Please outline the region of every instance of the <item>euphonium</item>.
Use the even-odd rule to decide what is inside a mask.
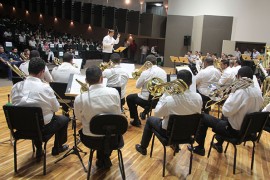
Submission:
[[[62,64],[63,63],[61,63],[59,58],[55,57],[53,61],[54,61],[54,64],[58,66]]]
[[[109,69],[113,67],[114,65],[112,61],[111,60],[108,62],[102,62],[99,66],[99,67],[101,70],[102,71],[106,70],[104,69]]]
[[[88,84],[86,83],[81,82],[80,80],[76,79],[76,80],[81,86],[80,92],[82,93],[88,91],[89,89]]]
[[[209,96],[211,99],[206,103],[205,108],[207,109],[212,105],[214,105],[222,101],[227,99],[230,93],[234,93],[236,90],[240,89],[244,89],[248,88],[252,83],[253,85],[253,80],[249,78],[245,77],[243,77],[241,78],[236,80],[229,85],[218,88],[211,93],[210,92]],[[216,101],[212,99],[214,99],[219,99]]]
[[[29,57],[25,56],[23,52],[20,54],[20,55],[23,60],[25,61],[29,59]]]
[[[132,76],[134,79],[138,79],[143,71],[148,69],[152,67],[153,65],[150,61],[146,61],[140,69],[136,69],[134,70],[136,71],[132,72]]]
[[[188,85],[181,79],[177,79],[170,82],[164,82],[159,78],[155,78],[157,77],[150,79],[147,83],[147,89],[149,92],[153,97],[153,99],[157,98],[164,94],[166,91],[169,95],[178,94],[182,94],[188,89]]]

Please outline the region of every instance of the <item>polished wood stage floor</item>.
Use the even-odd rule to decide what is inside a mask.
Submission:
[[[167,156],[166,173],[165,178],[162,178],[162,171],[163,149],[162,145],[156,141],[152,159],[149,156],[149,150],[147,156],[143,156],[136,152],[134,145],[141,142],[140,141],[145,122],[143,120],[140,128],[129,126],[127,132],[124,136],[125,145],[122,151],[125,166],[126,178],[131,180],[136,179],[268,179],[270,171],[270,145],[269,141],[270,135],[266,132],[263,133],[260,143],[256,143],[256,152],[253,172],[251,172],[250,167],[252,147],[250,143],[245,146],[242,145],[238,146],[237,163],[236,175],[233,175],[233,147],[229,146],[227,154],[218,154],[214,149],[209,159],[205,156],[194,155],[193,162],[193,167],[191,175],[188,175],[189,161],[190,152],[187,149],[187,145],[181,145],[181,150],[174,158],[172,149],[167,147]],[[54,157],[51,154],[51,149],[53,145],[53,138],[48,142],[47,161],[47,176],[42,176],[42,162],[36,164],[31,147],[31,141],[27,140],[22,140],[18,142],[18,173],[14,174],[13,157],[13,147],[8,140],[9,138],[9,133],[2,108],[3,105],[7,103],[7,95],[10,91],[11,87],[0,87],[0,179],[86,179],[86,175],[79,160],[76,155],[71,155],[56,164],[54,162],[64,154]],[[92,167],[92,179],[121,179],[121,177],[118,165],[117,153],[113,152],[111,157],[113,165],[109,170],[97,170],[95,163]],[[135,80],[131,79],[128,81],[127,94],[139,92],[135,87]],[[68,134],[68,143],[70,147],[74,146],[71,125],[69,123]],[[79,147],[88,153],[83,157],[83,163],[87,166],[89,155],[89,150],[80,143]],[[208,152],[209,144],[213,134],[210,128],[206,141],[206,152]],[[77,130],[81,128],[80,122],[77,122]],[[167,72],[174,72],[170,69],[166,69]],[[128,110],[127,115],[129,116]]]

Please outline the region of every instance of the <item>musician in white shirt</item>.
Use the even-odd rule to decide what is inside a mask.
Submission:
[[[26,61],[19,66],[19,69],[22,71],[27,75],[29,75],[28,69],[30,60],[28,60]],[[53,80],[51,75],[46,65],[45,67],[44,80],[47,82],[52,82]],[[30,53],[30,59],[36,57],[40,57],[40,55],[38,51],[36,50],[32,50]]]
[[[99,67],[95,66],[90,66],[86,71],[86,80],[89,84],[89,91],[84,93],[77,96],[74,103],[74,107],[76,118],[82,122],[83,127],[80,133],[81,140],[87,147],[87,144],[99,144],[103,142],[94,138],[96,137],[102,137],[99,135],[93,134],[90,130],[89,124],[91,120],[95,115],[103,113],[110,113],[121,114],[120,102],[120,98],[119,94],[115,88],[106,87],[102,84],[103,80],[102,73]],[[100,168],[107,168],[111,166],[110,155],[104,152],[104,150],[97,150],[97,160],[96,165]]]
[[[114,30],[110,29],[109,28],[108,35],[103,38],[102,46],[103,50],[102,48],[103,56],[103,60],[104,62],[108,62],[110,58],[111,53],[112,55],[113,47],[114,45],[119,43],[120,34],[117,35],[117,39],[115,39],[113,38],[114,34]]]
[[[233,71],[235,75],[236,76],[238,72],[241,67],[241,61],[240,60],[236,60],[234,64],[234,67],[232,67]]]
[[[67,52],[66,52],[63,57],[63,63],[57,67],[53,68],[52,72],[52,76],[55,82],[69,83],[68,82],[69,78],[71,74],[80,74],[80,69],[73,66],[73,55],[71,53]]]
[[[154,129],[166,138],[166,132],[170,115],[189,115],[197,113],[201,114],[202,103],[202,99],[200,94],[191,91],[188,89],[182,94],[174,94],[170,95],[166,93],[163,94],[158,103],[155,109],[155,114],[147,119],[140,144],[137,144],[135,147],[137,151],[143,155],[147,155],[147,148],[151,139],[152,135],[152,129]],[[192,80],[192,75],[190,71],[186,70],[180,70],[177,75],[177,79],[181,79],[190,87]]]
[[[241,54],[242,54],[240,50],[238,49],[240,48],[236,48],[235,52],[235,56],[237,60],[240,60]]]
[[[255,49],[253,49],[252,56],[253,59],[256,59],[259,54],[260,56],[260,53]]]
[[[60,116],[53,114],[59,110],[59,103],[55,97],[54,92],[48,84],[43,82],[42,81],[45,71],[45,63],[40,57],[36,57],[31,59],[29,63],[29,76],[23,81],[16,83],[13,87],[11,93],[12,104],[16,106],[34,106],[41,107],[42,109],[44,121],[44,127],[42,130],[42,135],[55,134],[54,146],[52,149],[52,155],[57,155],[62,152],[68,149],[68,145],[63,145],[67,140],[67,135],[68,119],[64,116]],[[42,154],[42,142],[35,139],[34,143],[37,148],[37,157],[39,161]]]
[[[210,109],[211,108],[205,109],[205,103],[211,99],[207,96],[209,96],[210,90],[209,85],[213,84],[217,84],[221,76],[221,72],[213,66],[213,59],[208,57],[204,61],[204,65],[205,69],[200,70],[196,76],[196,83],[197,89],[199,93],[202,97],[203,103],[203,110],[205,113],[209,113]]]
[[[129,76],[124,69],[120,65],[120,55],[116,53],[113,53],[110,58],[113,63],[113,67],[108,69],[105,69],[102,74],[103,74],[103,77],[108,79],[107,84],[108,87],[121,87],[121,109],[125,102],[125,97],[126,87],[129,77]]]
[[[214,117],[207,114],[203,114],[203,116],[200,127],[197,134],[196,139],[198,146],[194,147],[194,151],[193,152],[203,156],[205,155],[205,151],[204,147],[205,139],[208,127],[215,129],[218,134],[222,134],[226,136],[233,137],[237,136],[241,127],[245,115],[254,112],[259,111],[263,103],[263,99],[260,90],[254,86],[253,82],[250,86],[244,89],[239,89],[229,95],[223,106],[222,111],[223,115],[227,118],[220,120]],[[252,79],[253,77],[253,72],[251,68],[247,66],[244,66],[239,69],[237,77],[238,78],[246,77]],[[220,153],[224,152],[222,146],[224,140],[219,136],[215,136],[218,142],[212,145]],[[191,149],[191,147],[188,148]]]
[[[229,60],[221,60],[220,64],[222,71],[223,69],[222,75],[218,82],[218,85],[222,86],[229,85],[235,80],[235,76],[234,72],[232,68],[230,68],[229,64]]]
[[[137,94],[131,94],[127,96],[127,104],[129,108],[130,114],[130,118],[135,119],[129,123],[134,126],[138,127],[142,124],[141,123],[138,116],[137,106],[140,106],[144,108],[149,106],[149,93],[147,89],[147,82],[153,78],[155,77],[159,78],[165,82],[166,82],[167,78],[167,75],[165,71],[156,65],[157,61],[156,62],[156,57],[153,55],[149,55],[146,57],[146,61],[150,61],[153,65],[152,67],[142,72],[139,78],[136,83],[136,87],[137,89],[141,88],[141,92]],[[143,113],[146,115],[148,110],[147,107]]]

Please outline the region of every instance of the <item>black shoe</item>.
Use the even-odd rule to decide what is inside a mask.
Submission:
[[[42,148],[38,148],[40,149],[36,149],[36,162],[40,162],[43,155],[43,151]]]
[[[223,153],[223,147],[222,146],[217,144],[218,143],[212,143],[212,147],[219,153]]]
[[[180,153],[178,152],[182,149],[180,149],[178,144],[176,145],[170,145],[170,146],[173,150],[175,153]]]
[[[135,147],[136,150],[143,155],[147,155],[147,149],[146,148],[142,148],[142,147],[140,144],[136,144]]]
[[[55,156],[60,154],[58,153],[61,153],[67,150],[69,146],[67,145],[62,145],[62,147],[58,148],[53,147],[52,150],[52,155]]]
[[[143,112],[140,113],[140,118],[143,120],[147,119],[146,118],[146,114]]]
[[[205,154],[205,149],[203,148],[201,148],[197,146],[195,147],[193,147],[193,152],[199,155],[204,156]],[[192,149],[192,148],[189,144],[188,146],[188,150],[191,151]]]
[[[99,160],[99,158],[96,162],[96,165],[98,169],[109,169],[112,165],[110,158],[107,158],[103,160]]]
[[[141,125],[141,124],[140,120],[135,120],[135,119],[129,123],[131,124],[131,125],[136,127],[140,127]]]

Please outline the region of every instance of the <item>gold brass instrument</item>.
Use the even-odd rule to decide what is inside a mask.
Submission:
[[[81,86],[80,92],[83,93],[83,92],[87,92],[89,89],[89,87],[87,83],[84,83],[77,79],[76,80]]]
[[[20,52],[20,56],[23,60],[24,61],[30,60],[29,59],[29,57],[25,56],[23,51],[21,54]]]
[[[188,85],[181,79],[177,79],[170,82],[163,82],[163,80],[155,77],[155,78],[150,79],[147,83],[147,89],[149,92],[153,97],[153,99],[157,98],[161,96],[166,92],[170,95],[177,94],[182,94],[188,89]]]
[[[27,76],[24,72],[19,69],[16,65],[14,65],[10,64],[8,61],[6,62],[8,66],[9,66],[12,71],[13,71],[23,79],[25,79]]]
[[[263,103],[262,109],[267,106],[270,102],[270,77],[268,77],[270,76],[266,77],[264,81],[263,80],[262,90],[264,102]]]
[[[134,70],[136,71],[132,72],[132,76],[134,79],[138,79],[143,71],[148,69],[152,67],[153,65],[150,61],[146,61],[140,69],[136,69]]]
[[[102,71],[106,70],[104,69],[109,69],[114,67],[114,65],[112,61],[111,60],[108,62],[102,62],[99,66],[99,67],[101,70]]]
[[[54,61],[54,64],[58,66],[62,64],[63,63],[61,63],[59,58],[55,57],[53,61]]]
[[[234,81],[234,82],[227,86],[223,86],[214,90],[214,91],[209,94],[209,97],[212,99],[208,101],[205,106],[205,109],[207,109],[211,106],[223,101],[227,99],[230,93],[234,93],[236,90],[240,89],[244,89],[248,88],[252,83],[253,85],[253,80],[249,78],[245,77],[243,77],[241,78]],[[218,101],[212,100],[216,98],[216,99],[220,99]]]
[[[213,64],[215,68],[221,71],[222,71],[221,68],[220,64],[220,60],[215,58],[214,60],[213,58]]]

